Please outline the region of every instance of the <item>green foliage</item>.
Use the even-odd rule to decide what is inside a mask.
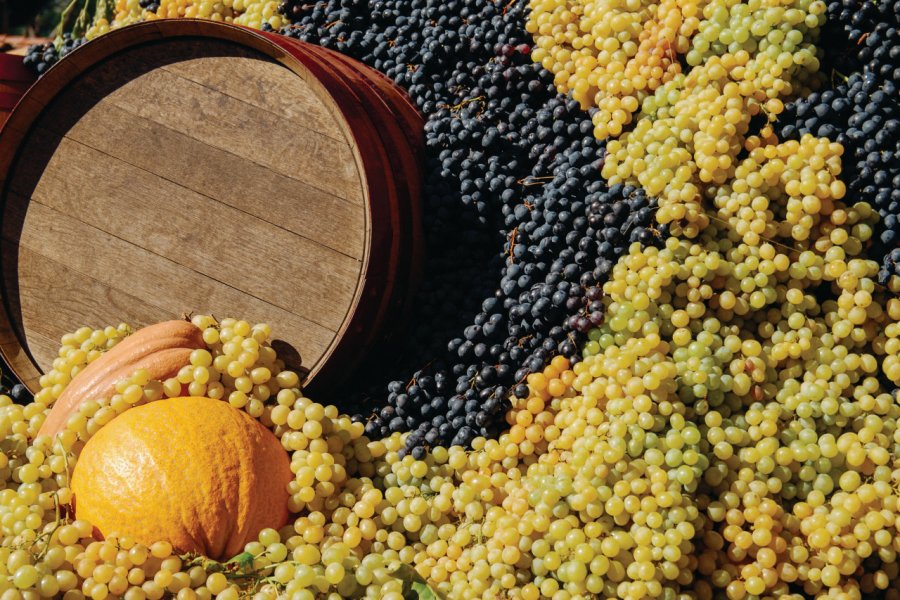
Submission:
[[[114,0],[71,0],[61,14],[58,27],[55,32],[57,46],[61,45],[63,33],[70,33],[75,37],[82,37],[91,25],[100,19],[110,17],[114,9]],[[73,26],[69,26],[72,16],[78,10]]]
[[[422,576],[410,566],[405,564],[400,564],[397,568],[392,571],[392,575],[399,579],[403,582],[403,594],[404,600],[443,600],[443,597],[430,587]]]

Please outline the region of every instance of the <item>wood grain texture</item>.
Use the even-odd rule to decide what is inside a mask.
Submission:
[[[102,113],[88,113],[66,132],[67,137],[110,155],[121,157],[134,166],[239,210],[344,254],[359,259],[364,253],[366,215],[363,207],[243,159],[235,154],[208,146],[181,132],[162,127],[114,106],[107,106]],[[239,172],[240,181],[238,186],[232,177],[222,175]],[[181,152],[172,152],[172,148],[179,148]]]
[[[55,358],[62,333],[73,331],[82,325],[91,324],[102,326],[119,323],[123,318],[109,320],[113,314],[127,314],[136,322],[153,323],[171,318],[171,314],[126,291],[108,287],[73,270],[66,264],[51,260],[26,248],[15,249],[19,268],[17,286],[19,294],[28,301],[23,303],[19,317],[28,337],[28,351],[39,365],[46,367]],[[4,255],[11,253],[10,242],[3,240]],[[57,324],[69,324],[68,328],[61,329]],[[39,343],[33,346],[31,339],[36,339]]]
[[[64,137],[41,175],[40,183],[29,193],[32,199],[98,227],[115,236],[143,247],[155,254],[179,263],[205,277],[215,278],[252,296],[273,298],[273,303],[287,310],[309,312],[312,319],[324,327],[336,330],[346,317],[346,305],[352,297],[360,274],[359,261],[313,242],[135,167],[124,161]],[[14,180],[12,190],[27,196],[27,190],[18,189]]]
[[[7,197],[6,216],[2,240],[14,243],[34,254],[66,266],[70,270],[111,289],[122,289],[170,315],[194,312],[204,314],[237,314],[254,322],[273,321],[285,326],[285,333],[303,331],[304,336],[290,341],[302,356],[320,356],[333,337],[333,332],[295,314],[211,278],[199,278],[195,272],[175,262],[155,254],[142,247],[109,234],[95,227],[40,203],[12,194]],[[53,339],[82,325],[77,322],[71,323],[53,322]],[[178,288],[178,296],[158,293],[162,273],[169,288]],[[39,275],[23,268],[18,275],[19,281],[27,281]],[[121,319],[120,313],[110,311],[107,321],[96,325],[113,324]],[[13,224],[20,220],[23,226],[17,230]],[[136,326],[148,325],[152,322],[135,322]],[[103,248],[104,252],[92,252],[97,248]]]
[[[260,59],[256,52],[229,44],[221,44],[204,41],[193,53],[194,57],[189,57],[162,67],[178,76],[289,120],[303,127],[323,134],[340,142],[344,142],[344,136],[330,108],[312,94],[301,77],[285,77],[283,65]],[[214,62],[206,58],[195,58],[199,53],[208,56],[217,49],[221,48]],[[254,61],[252,70],[245,66],[248,60]]]
[[[191,137],[214,148],[229,151],[250,162],[255,163],[343,198],[361,203],[363,199],[356,166],[347,144],[308,130],[301,135],[284,127],[283,119],[269,112],[248,110],[246,104],[220,93],[208,93],[208,88],[160,69],[148,72],[135,82],[121,87],[106,98],[117,107],[176,131],[190,131]]]
[[[340,358],[343,369],[331,369],[328,384],[335,384],[382,336],[384,321],[409,290],[413,228],[405,211],[417,214],[420,157],[414,154],[416,115],[404,113],[401,100],[383,95],[388,86],[367,81],[365,73],[331,63],[327,53],[305,62],[295,49],[274,44],[261,35],[238,27],[180,21],[139,24],[127,36],[118,30],[75,52],[32,88],[0,137],[0,182],[3,186],[1,263],[6,322],[0,323],[0,353],[30,382],[52,362],[61,335],[83,325],[99,326],[127,321],[137,327],[192,311],[269,322],[282,347],[296,349],[313,379],[330,357]]]

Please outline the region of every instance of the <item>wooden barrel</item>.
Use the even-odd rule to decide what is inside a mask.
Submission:
[[[0,127],[25,92],[36,79],[36,74],[24,66],[23,59],[29,45],[44,43],[49,41],[43,38],[31,38],[16,36],[0,35]]]
[[[282,354],[303,371],[314,392],[328,397],[357,366],[376,367],[386,356],[391,339],[398,335],[422,268],[421,193],[422,119],[402,91],[376,71],[334,52],[275,35],[207,21],[181,19],[153,21],[113,31],[81,47],[47,72],[25,95],[0,134],[0,209],[3,313],[0,317],[0,355],[31,390],[55,357],[61,335],[83,325],[97,326],[126,321],[139,326],[191,311],[271,323]]]

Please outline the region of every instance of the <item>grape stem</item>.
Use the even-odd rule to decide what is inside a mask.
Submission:
[[[53,534],[62,526],[62,521],[58,494],[54,493],[53,497],[54,501],[55,515],[55,520],[53,529],[49,533],[45,532],[34,541],[36,542],[43,537],[46,537],[43,549],[39,553],[36,558],[36,562],[43,559],[50,548]]]
[[[441,108],[447,108],[453,112],[457,112],[467,105],[471,103],[484,101],[484,96],[477,96],[477,97],[465,99],[455,105],[450,105],[445,103],[441,105]]]
[[[517,180],[517,183],[524,186],[545,185],[546,181],[551,180],[555,178],[555,176],[547,175],[549,176],[529,176],[523,179]],[[529,206],[526,201],[526,207]]]
[[[511,263],[515,262],[514,254],[514,250],[516,245],[516,240],[518,229],[518,227],[514,227],[510,233],[509,242],[509,248],[508,253]]]
[[[502,14],[505,15],[511,7],[515,4],[517,0],[510,0],[504,7],[502,10]]]

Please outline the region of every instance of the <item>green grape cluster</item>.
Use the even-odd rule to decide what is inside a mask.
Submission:
[[[702,434],[696,453],[706,461],[691,465],[700,472],[690,500],[699,513],[695,536],[697,581],[687,588],[671,586],[669,594],[688,590],[699,597],[753,598],[776,597],[858,598],[874,592],[897,598],[898,552],[900,548],[900,404],[894,391],[898,386],[898,300],[876,283],[877,264],[864,256],[878,218],[863,198],[848,199],[840,176],[842,146],[810,136],[781,144],[767,124],[756,135],[749,132],[752,117],[777,117],[786,98],[807,93],[818,68],[816,38],[826,7],[821,1],[712,1],[701,7],[701,19],[684,57],[690,71],[675,73],[644,97],[632,128],[609,142],[603,174],[610,182],[638,184],[659,198],[658,222],[670,224],[673,235],[662,249],[632,247],[604,286],[607,322],[590,334],[583,362],[574,366],[576,391],[602,394],[605,417],[619,424],[615,439],[630,451],[628,462],[646,460],[648,430],[664,440],[680,434],[684,425],[664,421],[672,412],[672,401],[646,391],[666,381],[663,369],[629,358],[637,346],[659,347],[660,364],[669,363],[679,414]],[[553,20],[539,3],[532,3],[546,29],[534,29],[538,43],[552,57],[567,49],[563,37],[546,38]],[[537,53],[548,67],[559,73],[566,67]],[[618,136],[618,130],[597,128],[599,137]],[[610,366],[605,373],[593,365],[595,358]],[[657,434],[651,424],[663,420]]]
[[[754,136],[748,135],[751,118],[763,112],[770,120],[782,112],[785,97],[805,94],[815,83],[819,64],[815,42],[824,19],[825,3],[820,0],[716,0],[694,3],[589,2],[565,0],[535,0],[532,4],[528,29],[536,37],[533,59],[555,73],[559,91],[569,92],[586,107],[594,107],[595,136],[611,139],[602,173],[609,182],[637,184],[661,200],[657,218],[662,223],[671,223],[675,234],[693,237],[708,224],[708,217],[700,205],[715,189],[734,177],[741,153],[753,150]],[[683,73],[677,57],[682,56],[690,69]],[[771,133],[765,127],[761,138],[767,139]],[[637,35],[641,44],[627,43]]]
[[[267,25],[277,30],[287,23],[279,12],[277,0],[158,0],[153,10],[142,7],[140,0],[116,0],[111,19],[103,18],[96,19],[85,33],[85,37],[89,40],[119,28],[146,20],[153,20],[163,18],[196,18],[228,23],[259,29]]]
[[[697,0],[636,0],[623,2],[618,0],[596,0],[589,2],[575,2],[568,0],[536,0],[530,3],[531,12],[525,29],[535,36],[536,46],[532,56],[554,75],[555,84],[561,93],[570,93],[584,108],[597,107],[593,120],[597,137],[618,136],[638,112],[645,98],[682,71],[677,57],[690,49],[690,39],[698,30],[701,14],[706,2]]]
[[[698,452],[706,459],[696,497],[704,528],[697,573],[732,600],[748,597],[779,597],[797,590],[814,597],[853,597],[888,589],[897,594],[900,480],[900,404],[891,390],[898,386],[895,336],[900,302],[876,283],[878,264],[863,257],[877,217],[867,203],[845,204],[839,145],[807,135],[797,142],[780,143],[772,137],[749,139],[750,151],[728,180],[708,188],[712,206],[704,209],[707,224],[692,237],[670,237],[663,249],[634,247],[616,265],[606,285],[607,322],[592,333],[584,351],[589,358],[615,356],[636,343],[661,344],[677,375],[675,392],[704,437]],[[612,400],[624,395],[624,404],[647,411],[646,423],[657,409],[640,398],[641,385],[657,382],[642,369],[634,371],[624,391],[606,385],[608,417]]]

